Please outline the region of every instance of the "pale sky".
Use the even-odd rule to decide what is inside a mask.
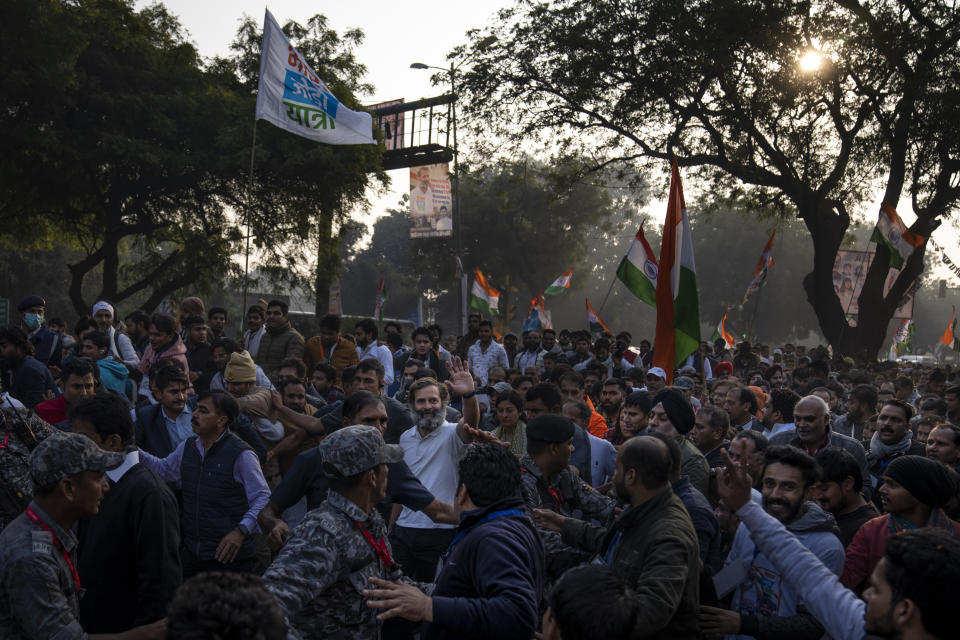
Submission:
[[[375,86],[374,94],[360,98],[366,104],[401,98],[408,101],[444,93],[445,87],[431,87],[430,77],[434,71],[409,69],[411,63],[420,62],[434,66],[446,66],[446,55],[457,45],[466,41],[465,33],[470,29],[483,27],[490,23],[499,9],[513,5],[513,0],[452,0],[439,4],[425,4],[368,0],[362,2],[313,3],[290,0],[272,0],[267,6],[260,0],[164,0],[164,4],[176,15],[203,56],[227,55],[242,15],[247,14],[262,24],[265,6],[269,9],[281,25],[291,19],[304,23],[315,13],[327,15],[330,27],[340,33],[350,28],[361,27],[366,37],[356,56],[368,68],[367,81]],[[403,194],[408,191],[407,169],[388,172],[392,180],[390,194],[372,200],[372,209],[368,215],[358,216],[368,224],[397,204]],[[943,246],[954,261],[960,263],[960,236],[953,224],[945,222],[933,237]],[[654,201],[643,212],[662,222],[666,207],[666,202]],[[916,220],[905,198],[897,209],[907,226]],[[946,267],[939,264],[934,273],[955,285],[960,282]],[[875,220],[879,210],[880,194],[876,202],[860,212],[869,220]],[[141,8],[153,2],[138,0],[136,5]]]

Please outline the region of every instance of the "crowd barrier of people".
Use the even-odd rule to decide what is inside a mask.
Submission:
[[[951,606],[960,570],[960,373],[952,368],[835,358],[823,347],[704,343],[670,372],[654,365],[654,345],[627,332],[594,338],[589,332],[545,329],[496,336],[491,322],[471,312],[465,335],[445,338],[439,325],[416,327],[409,336],[398,323],[364,319],[347,328],[336,314],[320,318],[318,335],[305,338],[290,324],[286,302],[262,301],[246,310],[244,332],[231,335],[228,311],[193,297],[181,301],[178,316],[136,310],[121,318],[112,304],[101,300],[71,329],[48,315],[43,297],[31,295],[18,304],[19,321],[0,328],[0,637],[5,639],[130,638],[473,638],[570,640],[636,638],[956,638]]]

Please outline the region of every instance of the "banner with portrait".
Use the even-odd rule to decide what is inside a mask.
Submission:
[[[453,232],[453,208],[451,182],[448,163],[441,163],[410,168],[410,213],[413,224],[410,234],[411,238],[451,237]]]
[[[833,272],[833,282],[835,290],[845,311],[848,324],[856,327],[859,314],[859,298],[867,272],[872,262],[875,252],[869,251],[839,250],[836,257]],[[911,287],[901,300],[894,314],[895,319],[912,319],[914,302],[915,287]],[[891,268],[888,273],[884,285],[883,295],[887,295],[899,275],[900,270]]]

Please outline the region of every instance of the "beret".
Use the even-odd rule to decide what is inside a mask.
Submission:
[[[574,422],[565,416],[544,413],[529,421],[526,426],[526,436],[528,440],[535,440],[540,442],[555,443],[566,442],[573,437],[577,427]]]

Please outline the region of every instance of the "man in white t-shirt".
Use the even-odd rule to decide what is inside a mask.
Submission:
[[[418,176],[419,184],[411,190],[410,194],[411,212],[415,217],[422,216],[432,216],[436,213],[436,209],[433,196],[433,191],[430,186],[430,171],[428,167],[419,167]]]
[[[479,419],[479,411],[473,379],[458,357],[451,359],[451,377],[444,385],[431,378],[422,378],[414,382],[408,390],[409,404],[415,415],[415,426],[401,434],[399,442],[404,451],[404,460],[423,485],[441,502],[453,503],[457,485],[457,470],[459,461],[467,445],[474,440],[492,441],[492,434],[474,428]],[[419,582],[433,582],[439,559],[452,540],[456,529],[455,525],[439,524],[419,512],[403,508],[390,537],[394,556],[406,575]],[[449,390],[463,397],[463,419],[457,424],[444,421]]]

